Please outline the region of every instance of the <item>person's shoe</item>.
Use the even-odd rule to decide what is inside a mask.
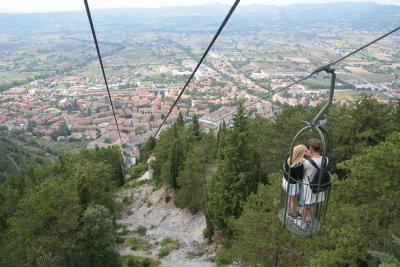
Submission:
[[[308,226],[307,223],[303,223],[302,220],[297,219],[296,224],[296,225],[300,227],[301,229],[306,230]]]
[[[301,213],[297,211],[296,216],[296,218],[301,219],[302,218],[302,214]]]
[[[296,222],[296,217],[294,215],[290,214],[288,214],[288,218],[294,222]]]

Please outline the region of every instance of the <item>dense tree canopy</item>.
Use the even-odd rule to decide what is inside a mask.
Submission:
[[[399,236],[400,226],[399,171],[400,136],[399,103],[388,105],[367,97],[360,97],[353,106],[339,106],[333,105],[325,116],[328,122],[328,155],[330,159],[330,167],[336,178],[331,190],[331,199],[325,226],[325,234],[306,239],[295,236],[283,230],[277,218],[277,202],[280,192],[280,170],[283,160],[289,152],[290,145],[296,132],[304,126],[303,121],[310,121],[320,108],[290,107],[283,107],[282,112],[270,120],[259,117],[249,118],[239,109],[233,119],[232,129],[222,122],[215,138],[215,150],[208,152],[213,155],[207,158],[209,173],[204,168],[202,152],[207,148],[201,136],[200,141],[190,134],[196,127],[194,119],[192,124],[172,127],[163,132],[161,137],[155,148],[156,160],[152,163],[157,181],[170,183],[164,172],[174,158],[172,151],[179,147],[183,159],[176,165],[178,173],[175,187],[177,203],[182,207],[187,207],[196,212],[200,206],[206,216],[209,239],[215,230],[221,232],[225,238],[226,247],[217,258],[217,262],[222,264],[235,260],[251,266],[289,266],[293,265],[308,266],[376,266],[382,261],[398,262],[399,255],[393,240],[393,236]],[[306,133],[299,142],[304,143],[311,137],[318,137],[311,131]],[[198,196],[205,197],[204,205],[192,205],[197,202]],[[206,197],[200,193],[206,188]],[[180,142],[174,142],[177,136]],[[204,172],[207,177],[204,184]],[[170,145],[175,148],[166,149]]]
[[[117,187],[123,183],[123,171],[121,151],[115,147],[94,151],[83,150],[79,152],[61,156],[58,160],[41,168],[32,168],[27,171],[9,177],[0,187],[0,266],[117,266],[121,264],[116,248],[114,223],[115,213],[115,205],[113,201],[113,193]]]
[[[277,217],[281,177],[280,170],[294,136],[299,129],[316,114],[319,108],[283,107],[282,112],[271,120],[255,116],[251,118],[239,107],[232,121],[222,122],[217,132],[212,129],[204,131],[200,125],[198,118],[194,116],[191,123],[186,123],[181,113],[178,120],[162,132],[158,140],[152,139],[140,146],[142,166],[152,152],[151,163],[154,184],[167,184],[174,193],[176,205],[194,212],[203,211],[208,225],[205,234],[211,243],[214,232],[222,233],[225,246],[216,259],[219,264],[237,261],[244,265],[262,266],[378,266],[381,262],[395,264],[399,262],[400,211],[399,207],[400,199],[399,159],[400,155],[400,104],[383,104],[372,98],[362,97],[352,106],[332,106],[326,115],[328,132],[330,166],[336,177],[331,189],[331,196],[323,234],[308,238],[295,236],[284,230]],[[10,175],[0,187],[0,266],[121,266],[121,261],[116,249],[115,226],[116,209],[113,199],[115,190],[124,183],[123,161],[119,148],[112,147],[93,151],[83,150],[79,152],[60,156],[56,161],[40,168],[24,168],[23,172]],[[310,131],[305,134],[299,143],[317,135]]]

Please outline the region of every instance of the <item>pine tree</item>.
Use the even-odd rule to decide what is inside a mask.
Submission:
[[[76,250],[78,246],[78,234],[85,224],[81,219],[85,217],[86,208],[92,205],[100,204],[108,209],[112,225],[115,217],[114,198],[114,193],[118,183],[116,176],[121,175],[121,154],[118,148],[113,147],[96,151],[83,150],[78,152],[62,156],[55,162],[40,168],[30,168],[27,174],[19,173],[17,177],[9,177],[0,187],[0,266],[78,266],[83,260],[77,258]],[[107,255],[106,258],[111,257],[110,252],[100,238],[90,247],[96,247],[91,253],[98,255]],[[95,232],[98,226],[102,229],[100,235],[115,236],[114,232],[106,231],[99,225],[88,223],[87,230]],[[97,263],[96,266],[118,266],[118,254],[114,253],[116,261],[112,262],[103,258],[103,265]],[[100,217],[100,221],[107,221]],[[83,249],[79,253],[86,253]],[[87,264],[83,266],[92,266]]]
[[[179,174],[179,165],[180,163],[178,158],[179,148],[179,141],[175,141],[171,146],[168,158],[169,174],[168,180],[169,184],[173,189],[177,189],[178,185],[177,182],[177,178]],[[174,123],[173,127],[174,135],[174,139],[176,140],[179,138],[178,131],[177,123]]]
[[[177,183],[176,179],[178,175],[178,168],[177,159],[176,144],[173,144],[170,150],[169,157],[169,185],[174,189],[178,188],[177,187]]]
[[[155,147],[156,143],[156,139],[152,136],[150,138],[139,146],[139,157],[138,162],[145,163],[148,159],[151,153],[151,152]]]
[[[334,144],[330,149],[330,159],[333,169],[341,178],[345,176],[344,170],[336,170],[336,163],[349,159],[354,155],[363,151],[366,147],[373,146],[384,140],[386,136],[396,130],[396,114],[395,107],[378,102],[377,100],[366,96],[364,96],[356,101],[355,105],[350,107],[346,106],[333,106],[328,113],[327,117],[331,133],[330,143]]]
[[[232,234],[230,224],[233,218],[237,218],[241,214],[242,208],[241,203],[247,198],[250,193],[255,192],[260,178],[259,171],[259,158],[255,157],[249,146],[249,138],[248,119],[243,112],[241,104],[239,105],[238,110],[233,120],[234,121],[232,130],[227,131],[222,123],[219,133],[218,158],[218,165],[216,173],[210,184],[208,210],[213,224],[227,235]]]
[[[225,147],[226,143],[226,130],[227,132],[225,121],[223,120],[220,124],[217,136],[217,150],[216,148],[217,158],[219,160],[223,160],[224,158],[223,151]]]
[[[191,131],[193,134],[195,138],[195,140],[200,140],[201,135],[199,123],[198,118],[195,114],[193,117],[192,127]]]
[[[400,156],[400,132],[395,132],[378,145],[363,150],[363,152],[338,166],[347,170],[348,178],[334,185],[331,189],[330,207],[327,216],[325,230],[326,234],[318,245],[324,252],[314,256],[310,261],[312,266],[318,266],[324,263],[328,266],[346,265],[351,266],[375,266],[376,261],[370,257],[368,250],[387,252],[388,246],[392,241],[392,233],[398,233],[399,229],[400,213],[399,205],[400,199],[399,188],[400,190],[399,174],[400,164],[398,160]]]
[[[273,207],[273,202],[278,196],[280,186],[279,182],[272,185],[265,186],[261,184],[258,188],[257,193],[250,195],[244,204],[242,215],[236,220],[232,224],[234,235],[231,246],[223,249],[216,258],[216,262],[228,263],[234,260],[239,261],[244,265],[249,266],[307,266],[297,259],[297,255],[292,247],[291,234],[287,231],[283,230],[281,224]],[[287,252],[290,246],[291,251]]]
[[[9,220],[9,227],[2,241],[0,255],[1,260],[5,260],[6,266],[37,266],[37,261],[45,260],[47,262],[51,262],[57,266],[64,266],[68,265],[68,259],[71,257],[76,237],[76,232],[79,226],[79,216],[81,209],[78,201],[78,197],[71,181],[61,181],[53,179],[54,180],[46,180],[29,195],[21,200],[15,213]]]
[[[205,159],[206,155],[204,155],[202,146],[195,146],[192,150],[188,155],[185,160],[182,171],[177,179],[179,183],[179,190],[177,191],[176,200],[177,205],[181,207],[187,207],[190,211],[194,213],[198,211],[203,207],[204,197],[204,181],[206,173],[206,168]]]
[[[184,127],[185,123],[184,122],[183,114],[180,112],[179,111],[178,117],[176,123],[177,127],[180,128]]]
[[[397,205],[400,201],[398,171],[400,167],[398,159],[400,155],[400,132],[395,132],[384,141],[376,146],[365,149],[361,154],[355,155],[349,160],[338,165],[348,171],[348,178],[334,182],[330,192],[329,207],[324,226],[324,234],[316,236],[311,239],[297,238],[282,228],[278,219],[278,210],[274,202],[278,199],[281,188],[281,175],[277,173],[271,176],[275,177],[268,186],[259,186],[257,194],[252,195],[245,201],[243,214],[233,224],[234,236],[230,248],[222,252],[217,260],[227,262],[234,260],[240,260],[243,264],[253,266],[316,266],[378,266],[379,262],[397,264],[400,259],[393,235],[399,232],[400,211]]]
[[[83,214],[80,220],[81,227],[78,236],[76,255],[74,258],[74,266],[96,266],[103,267],[122,266],[119,256],[116,244],[116,238],[114,234],[114,229],[112,216],[110,212],[106,207],[99,205],[90,205]]]

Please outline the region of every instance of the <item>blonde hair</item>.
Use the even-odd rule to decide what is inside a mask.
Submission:
[[[289,167],[294,167],[299,165],[303,162],[303,158],[307,150],[307,148],[305,145],[301,144],[296,146],[295,146],[293,150],[293,157],[292,164],[290,164],[290,162],[291,160],[289,156],[288,160],[288,164],[291,166]]]

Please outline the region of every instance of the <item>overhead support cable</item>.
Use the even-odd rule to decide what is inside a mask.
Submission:
[[[239,111],[245,110],[246,109],[251,106],[268,98],[272,96],[277,93],[281,92],[287,89],[296,84],[300,83],[300,82],[305,80],[312,76],[311,74],[308,75],[290,84],[289,85],[276,90],[259,99],[244,106],[240,109],[234,111],[227,114],[215,122],[216,124],[220,123],[224,120],[232,115],[233,115]],[[201,129],[197,129],[182,137],[175,139],[159,148],[158,149],[158,150],[162,150],[163,148],[168,146],[176,142],[188,137],[197,132]]]
[[[278,89],[260,98],[259,99],[244,106],[242,108],[227,114],[214,123],[220,123],[228,117],[238,112],[246,109],[251,106],[264,100],[278,93],[286,90],[294,85],[298,84],[303,81],[308,79],[322,71],[329,73],[332,71],[331,66],[335,65],[351,56],[355,54],[386,37],[400,30],[400,26],[383,35],[355,50],[349,53],[330,63],[317,68],[312,72],[305,76],[299,79],[284,87]],[[164,145],[155,150],[158,151],[162,151],[166,147],[178,141],[188,137],[197,132],[201,130],[199,129],[194,131],[193,131],[186,135]],[[155,152],[154,151],[148,152],[150,153]]]
[[[213,38],[212,40],[205,51],[197,65],[190,76],[183,88],[180,92],[178,96],[168,112],[163,121],[157,130],[154,137],[158,137],[157,136],[162,127],[165,123],[167,120],[173,109],[176,105],[184,92],[191,81],[212,47],[222,31],[229,20],[234,11],[238,5],[240,1],[241,0],[235,0],[235,2],[232,6]]]
[[[122,140],[120,131],[113,103],[106,76],[101,55],[98,42],[95,31],[94,25],[92,19],[90,10],[88,2],[88,0],[84,0],[86,11],[88,18],[90,24],[91,30],[96,48],[97,53],[104,80],[108,95],[113,115],[117,129],[119,137],[121,144],[123,143]]]

